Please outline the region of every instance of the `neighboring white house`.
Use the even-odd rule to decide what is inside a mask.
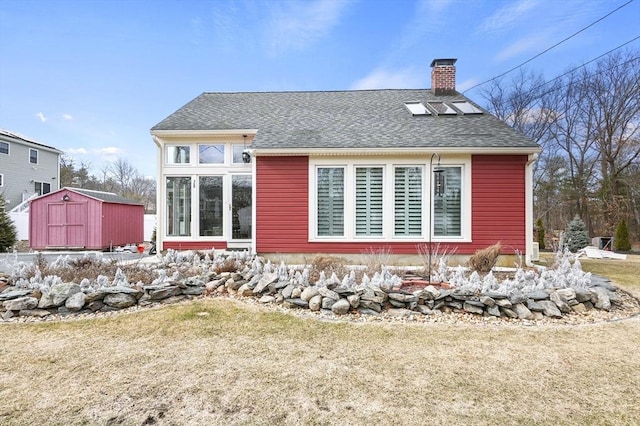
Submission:
[[[10,211],[33,196],[46,194],[59,189],[60,171],[60,156],[63,152],[53,147],[48,146],[11,131],[0,129],[0,193],[4,196],[7,210]]]

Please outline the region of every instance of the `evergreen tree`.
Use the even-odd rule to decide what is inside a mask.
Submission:
[[[564,236],[564,242],[567,246],[570,251],[574,253],[583,248],[589,245],[589,237],[586,228],[585,224],[577,214],[572,221],[568,225],[568,227]]]
[[[615,235],[614,240],[614,249],[618,251],[631,251],[631,245],[629,237],[629,234],[626,222],[623,218],[616,227]]]
[[[539,245],[539,249],[544,250],[545,248],[545,231],[543,225],[542,218],[539,218],[536,223],[537,233],[537,241]]]
[[[17,232],[14,224],[6,211],[5,207],[5,203],[4,196],[0,194],[0,252],[5,252],[16,243],[17,239]]]

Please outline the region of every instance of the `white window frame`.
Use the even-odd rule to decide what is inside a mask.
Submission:
[[[28,155],[28,160],[29,164],[36,165],[40,164],[39,163],[39,152],[38,150],[33,148],[29,148]],[[33,162],[31,161],[32,157],[32,152],[35,153],[35,162]]]
[[[194,147],[192,144],[184,143],[174,143],[170,144],[165,144],[163,151],[163,164],[168,167],[182,167],[190,165],[194,161],[194,157],[193,153],[194,151]],[[189,148],[189,161],[181,162],[176,162],[170,161],[169,152],[169,148],[175,148],[177,147],[185,147]]]
[[[3,187],[4,185],[4,174],[0,173],[0,187]]]
[[[0,150],[0,154],[5,155],[10,155],[10,143],[5,141],[0,141],[0,144],[2,144],[6,145],[7,152],[6,153],[1,151]]]
[[[434,220],[429,221],[429,216],[434,214],[433,198],[428,192],[432,185],[434,164],[430,172],[429,154],[419,158],[379,158],[375,159],[344,157],[309,157],[309,201],[308,242],[410,242],[423,243],[429,240],[428,228],[430,224],[431,241],[447,243],[471,242],[472,230],[472,214],[471,210],[472,200],[471,182],[472,178],[471,155],[458,155],[442,156],[440,165],[444,167],[461,167],[461,236],[437,236],[433,234]],[[420,166],[423,170],[423,206],[422,211],[423,219],[422,234],[418,236],[394,236],[394,175],[395,167],[411,167]],[[317,236],[317,171],[318,167],[345,167],[345,210],[345,229],[344,236]],[[382,236],[356,236],[355,199],[355,167],[383,167],[383,173],[383,231]]]

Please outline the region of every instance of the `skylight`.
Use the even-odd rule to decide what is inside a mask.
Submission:
[[[414,116],[417,115],[431,115],[431,112],[420,102],[406,102],[405,105]]]
[[[428,105],[434,109],[437,113],[439,115],[457,115],[457,114],[456,110],[451,107],[443,102],[428,102]]]
[[[482,111],[469,102],[467,101],[453,101],[452,104],[454,107],[458,109],[465,114],[482,114]]]

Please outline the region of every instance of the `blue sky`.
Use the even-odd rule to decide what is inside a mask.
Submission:
[[[151,127],[202,92],[237,91],[341,90],[387,88],[430,88],[430,64],[433,58],[457,58],[457,88],[461,92],[513,68],[624,5],[629,0],[291,0],[1,0],[0,11],[0,127],[63,150],[77,162],[88,162],[95,175],[109,161],[124,157],[145,175],[155,176],[155,147],[149,133]],[[640,0],[636,0],[525,66],[549,79],[640,36]],[[481,104],[477,88],[465,93]],[[638,50],[640,39],[626,46]]]

